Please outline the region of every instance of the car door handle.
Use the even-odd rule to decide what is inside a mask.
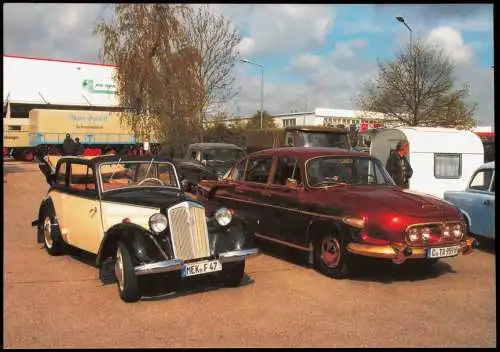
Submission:
[[[491,201],[487,199],[488,200],[484,200],[483,203],[485,205],[490,205],[491,203]]]
[[[92,213],[97,212],[97,207],[95,206],[89,210],[89,213]]]
[[[236,188],[234,190],[235,193],[242,194],[244,193],[244,191]]]

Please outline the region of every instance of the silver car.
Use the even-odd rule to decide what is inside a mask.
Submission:
[[[472,176],[467,188],[463,191],[448,191],[444,193],[444,199],[448,201],[461,209],[468,222],[469,230],[472,234],[486,237],[491,239],[495,239],[495,161],[481,165]]]

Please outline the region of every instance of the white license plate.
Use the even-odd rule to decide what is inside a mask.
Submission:
[[[434,258],[449,257],[458,255],[460,247],[458,246],[454,246],[452,247],[433,248],[429,248],[427,253],[427,257],[430,258]]]
[[[186,277],[205,274],[220,271],[222,270],[222,263],[218,260],[213,260],[211,261],[204,261],[184,264],[182,272],[182,277]]]

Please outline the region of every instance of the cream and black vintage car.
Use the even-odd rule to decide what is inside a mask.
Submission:
[[[127,303],[140,300],[142,283],[152,276],[175,275],[182,278],[208,274],[215,275],[227,286],[238,286],[244,274],[245,259],[258,254],[258,249],[253,248],[253,237],[240,217],[232,209],[218,208],[209,215],[201,203],[184,193],[185,181],[180,182],[174,164],[166,158],[110,155],[91,158],[75,157],[61,157],[54,168],[46,161],[39,165],[51,187],[40,205],[38,218],[32,224],[38,228],[37,243],[44,243],[47,252],[51,255],[62,255],[68,246],[75,247],[96,255],[96,263],[99,268],[99,276],[103,284],[117,282],[120,297]]]

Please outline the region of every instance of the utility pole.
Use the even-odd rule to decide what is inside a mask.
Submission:
[[[263,127],[263,97],[264,77],[264,66],[260,64],[256,63],[246,59],[240,59],[239,61],[243,63],[251,64],[257,66],[261,69],[261,99],[260,106],[260,129],[264,128]]]
[[[395,18],[397,19],[396,20],[404,25],[409,31],[409,35],[410,35],[409,39],[410,43],[409,42],[410,48],[410,54],[413,58],[413,89],[413,102],[414,104],[413,109],[414,119],[416,116],[414,115],[418,114],[417,107],[417,66],[416,51],[415,53],[412,37],[412,32],[413,32],[411,28],[405,21],[403,17],[399,16]]]

